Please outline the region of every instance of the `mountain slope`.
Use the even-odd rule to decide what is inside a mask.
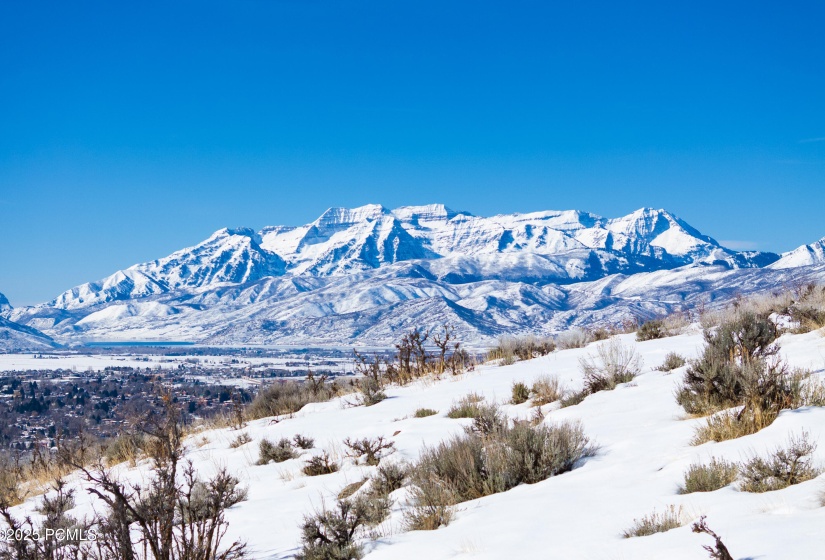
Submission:
[[[56,347],[57,345],[51,338],[35,329],[9,320],[3,316],[12,312],[13,308],[6,297],[0,292],[0,352],[43,350]]]

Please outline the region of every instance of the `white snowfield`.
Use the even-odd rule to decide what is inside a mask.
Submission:
[[[710,536],[691,533],[690,521],[704,515],[736,559],[780,560],[825,558],[825,509],[818,500],[825,487],[825,476],[779,491],[753,495],[737,490],[737,483],[714,492],[680,495],[676,492],[689,465],[715,457],[736,461],[758,454],[764,455],[804,431],[819,444],[814,462],[825,468],[825,408],[805,408],[781,413],[777,420],[759,433],[731,441],[690,446],[693,431],[704,419],[689,419],[672,396],[685,368],[670,374],[655,371],[669,351],[695,358],[704,344],[696,327],[690,334],[637,344],[632,335],[621,335],[622,343],[634,346],[644,358],[644,372],[631,383],[587,397],[581,404],[559,410],[557,402],[543,407],[547,423],[578,419],[600,451],[569,473],[459,505],[452,524],[434,531],[405,532],[402,519],[407,489],[394,492],[393,514],[381,527],[382,536],[364,547],[369,560],[513,559],[530,558],[600,560],[651,559],[696,560],[709,558],[702,545],[713,544]],[[226,428],[192,436],[187,455],[206,476],[225,466],[249,488],[249,499],[228,510],[229,542],[237,536],[247,541],[256,559],[290,558],[298,551],[301,516],[334,501],[341,488],[374,472],[375,467],[356,466],[346,458],[339,473],[309,478],[299,472],[307,457],[325,450],[342,455],[344,438],[384,436],[394,441],[398,451],[382,461],[415,461],[424,446],[431,446],[463,430],[468,421],[446,418],[450,404],[470,392],[479,392],[490,400],[507,403],[513,382],[531,383],[540,374],[556,374],[572,390],[582,387],[578,359],[594,352],[593,343],[588,348],[568,350],[505,367],[483,366],[463,375],[387,389],[388,399],[371,407],[348,407],[354,396],[309,406],[276,424],[267,419],[251,422],[246,429],[254,441],[234,450],[228,444],[240,433]],[[820,377],[825,376],[825,338],[819,333],[781,337],[782,354],[792,366],[810,368]],[[284,463],[255,466],[259,440],[290,437],[298,433],[316,438],[316,448]],[[638,518],[672,505],[684,507],[685,526],[647,537],[623,538],[622,533]],[[528,404],[501,406],[511,418],[528,418],[533,411]],[[89,495],[79,492],[77,514],[90,510]],[[440,411],[427,419],[411,417],[422,406]],[[122,473],[131,478],[145,477],[146,463]],[[19,508],[32,511],[32,499]]]

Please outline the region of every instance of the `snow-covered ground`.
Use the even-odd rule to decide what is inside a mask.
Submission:
[[[180,365],[210,368],[225,368],[237,370],[255,370],[271,368],[305,371],[308,363],[310,367],[318,367],[316,357],[310,357],[308,362],[305,355],[297,354],[284,357],[240,357],[216,355],[190,356],[171,356],[147,354],[119,354],[21,353],[19,354],[0,354],[0,371],[56,370],[61,369],[81,372],[92,371],[100,371],[108,367],[123,367],[159,369],[177,369]],[[323,358],[323,369],[344,372],[352,371],[352,358]]]
[[[624,539],[621,534],[638,518],[671,505],[682,506],[688,519],[707,515],[708,524],[720,535],[736,559],[822,558],[825,550],[825,509],[818,500],[825,487],[825,476],[782,490],[757,495],[738,491],[735,484],[714,492],[679,495],[677,490],[689,465],[715,457],[736,461],[757,454],[765,454],[805,429],[812,440],[821,443],[825,434],[825,408],[806,408],[783,412],[772,425],[756,434],[731,441],[690,446],[694,428],[705,420],[688,418],[672,396],[684,369],[669,374],[654,370],[669,351],[695,358],[704,344],[698,329],[689,334],[637,344],[632,335],[621,335],[622,343],[633,345],[644,358],[644,372],[629,384],[590,396],[578,405],[560,409],[556,403],[544,407],[547,423],[580,419],[588,436],[600,447],[597,454],[572,471],[533,485],[523,485],[506,492],[459,505],[452,524],[434,531],[404,532],[402,520],[406,489],[396,491],[392,517],[381,526],[383,537],[366,545],[366,558],[373,560],[508,559],[512,558],[697,560],[709,557],[702,547],[713,539],[692,533],[689,525],[652,536]],[[313,478],[299,472],[308,456],[327,449],[341,457],[344,437],[384,436],[394,441],[398,451],[384,461],[414,461],[424,447],[461,432],[467,421],[446,418],[450,403],[473,391],[499,402],[510,417],[530,417],[529,404],[507,405],[513,381],[531,382],[541,374],[556,374],[571,390],[582,387],[579,358],[594,352],[594,344],[503,367],[484,366],[464,375],[387,389],[388,399],[372,407],[347,407],[352,397],[307,406],[293,417],[274,424],[267,419],[251,422],[246,429],[254,441],[234,450],[228,445],[239,432],[225,429],[199,433],[190,439],[188,456],[206,476],[224,465],[249,488],[249,498],[226,512],[230,527],[226,543],[239,536],[247,541],[256,559],[290,558],[298,550],[300,518],[325,504],[331,505],[341,488],[369,474],[375,467],[355,466],[348,458],[339,472]],[[783,355],[794,366],[811,368],[818,376],[825,376],[825,338],[819,333],[781,337]],[[316,439],[316,448],[284,463],[256,466],[259,440],[265,437],[273,441],[299,433]],[[435,417],[413,418],[414,411],[422,406],[440,411]],[[89,496],[79,492],[76,515],[89,510]],[[815,463],[825,468],[825,444],[815,451]],[[123,472],[126,477],[143,477],[146,464]],[[34,500],[20,507],[31,510]]]

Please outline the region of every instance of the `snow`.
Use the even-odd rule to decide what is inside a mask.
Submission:
[[[134,354],[79,353],[45,352],[33,353],[18,353],[0,354],[0,371],[69,370],[83,372],[97,372],[109,367],[129,367],[143,369],[178,369],[181,365],[189,367],[222,368],[242,370],[270,368],[305,372],[306,365],[296,365],[297,362],[314,363],[305,361],[307,356],[301,354],[267,357],[212,355],[207,354],[195,356],[188,355],[168,356],[146,353]],[[352,371],[351,360],[324,357],[323,370],[332,370],[344,373]]]
[[[820,557],[825,546],[825,510],[817,500],[825,484],[825,476],[779,491],[753,495],[738,491],[735,485],[713,492],[678,495],[677,488],[688,465],[714,457],[736,460],[768,452],[804,429],[815,442],[825,437],[825,408],[807,408],[783,412],[772,425],[753,435],[725,442],[692,446],[688,443],[701,419],[688,418],[672,397],[684,369],[669,374],[653,370],[671,350],[690,358],[698,355],[703,344],[701,334],[696,333],[636,344],[632,335],[619,336],[624,344],[633,345],[645,359],[644,372],[631,383],[589,397],[580,404],[561,410],[556,403],[543,407],[547,423],[578,419],[599,448],[598,454],[567,474],[459,505],[453,523],[435,531],[404,532],[401,519],[406,490],[396,491],[393,515],[381,528],[382,536],[366,546],[367,560],[546,558],[583,559],[607,558],[696,560],[708,558],[701,546],[712,542],[708,536],[692,534],[689,524],[665,533],[625,540],[620,534],[638,518],[671,505],[681,506],[690,520],[706,514],[710,526],[719,534],[736,558],[782,559]],[[290,558],[297,550],[301,516],[332,502],[342,487],[374,471],[373,467],[357,466],[347,459],[337,474],[306,478],[299,471],[307,457],[326,449],[340,456],[344,437],[389,437],[399,450],[386,461],[414,461],[422,449],[460,432],[467,421],[447,419],[446,411],[452,402],[472,391],[504,404],[514,381],[530,382],[541,374],[556,373],[569,388],[583,384],[577,360],[595,351],[592,345],[502,367],[486,365],[464,375],[389,389],[387,400],[369,408],[347,406],[353,396],[307,406],[292,417],[273,424],[267,419],[251,422],[245,430],[255,441],[233,450],[228,445],[238,432],[227,429],[208,431],[191,437],[187,455],[206,476],[224,465],[249,487],[249,498],[226,513],[230,528],[227,538],[243,537],[257,559]],[[298,433],[316,438],[316,449],[285,463],[255,466],[259,439],[289,437]],[[811,367],[822,378],[825,340],[820,333],[782,336],[782,353],[793,365]],[[528,405],[502,405],[510,417],[529,417]],[[419,406],[437,409],[438,415],[419,419],[410,417]],[[136,480],[145,476],[147,465],[123,471],[123,475]],[[90,496],[79,492],[77,514],[90,510]],[[825,447],[815,452],[815,462],[825,467]],[[31,512],[32,499],[18,509]]]

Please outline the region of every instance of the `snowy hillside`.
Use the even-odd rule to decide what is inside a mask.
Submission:
[[[720,305],[734,297],[788,284],[825,281],[825,262],[786,254],[780,262],[777,254],[731,251],[665,210],[642,209],[615,220],[580,211],[551,211],[481,217],[435,205],[388,209],[376,204],[353,209],[331,208],[310,224],[298,227],[274,226],[256,232],[243,228],[220,230],[201,243],[152,262],[135,265],[103,279],[78,286],[41,305],[0,312],[6,319],[32,327],[68,344],[92,340],[182,340],[215,344],[384,344],[393,340],[397,331],[414,325],[452,323],[465,341],[482,343],[505,333],[549,332],[575,325],[613,323],[702,306]],[[810,247],[806,255],[822,255],[821,242]]]
[[[392,516],[378,527],[378,535],[365,543],[366,560],[420,560],[528,558],[670,560],[697,560],[709,558],[701,546],[714,544],[710,536],[691,533],[690,523],[704,515],[736,559],[785,560],[791,558],[819,558],[825,547],[825,508],[820,503],[825,475],[781,490],[758,494],[742,491],[737,481],[716,491],[678,494],[688,466],[715,458],[738,461],[757,455],[764,456],[803,431],[820,444],[825,436],[825,407],[808,407],[782,412],[774,423],[753,435],[718,443],[690,444],[695,428],[706,420],[689,417],[675,401],[674,392],[685,368],[668,373],[655,370],[670,351],[696,358],[704,343],[696,326],[692,333],[637,344],[629,334],[620,337],[624,344],[633,346],[645,359],[641,375],[614,390],[595,393],[577,405],[559,409],[559,402],[542,406],[547,426],[566,420],[581,421],[584,431],[598,446],[598,452],[567,473],[460,504],[450,525],[431,531],[406,531],[402,518],[409,498],[406,487],[393,492]],[[572,390],[583,386],[579,359],[596,351],[592,345],[502,367],[484,365],[475,371],[437,381],[419,381],[405,387],[388,388],[388,399],[370,407],[349,407],[352,396],[307,406],[293,416],[274,423],[269,418],[252,422],[244,429],[253,441],[232,450],[229,446],[240,432],[221,428],[190,437],[187,456],[206,477],[225,465],[249,490],[249,498],[228,510],[229,533],[226,542],[242,537],[256,559],[288,559],[299,550],[301,517],[333,505],[343,487],[375,473],[376,469],[343,457],[343,439],[382,436],[394,442],[397,451],[384,458],[381,464],[415,461],[425,446],[433,446],[462,430],[471,421],[446,417],[450,405],[472,391],[500,404],[510,418],[531,418],[534,412],[529,403],[508,405],[513,382],[531,383],[540,375],[554,373]],[[783,356],[792,366],[811,368],[820,379],[824,377],[825,338],[818,332],[784,336],[780,340]],[[292,438],[296,433],[315,438],[315,447],[286,462],[256,465],[260,439]],[[648,536],[623,539],[622,534],[637,519],[671,506],[682,507],[682,527]],[[337,473],[310,477],[300,472],[307,459],[326,450],[343,462]],[[80,490],[74,515],[90,512],[91,496]],[[121,473],[134,481],[144,478],[149,461]],[[825,449],[821,444],[814,454],[814,464],[825,468]],[[424,407],[438,411],[431,417],[415,418],[415,410]],[[32,499],[16,511],[32,511]]]

